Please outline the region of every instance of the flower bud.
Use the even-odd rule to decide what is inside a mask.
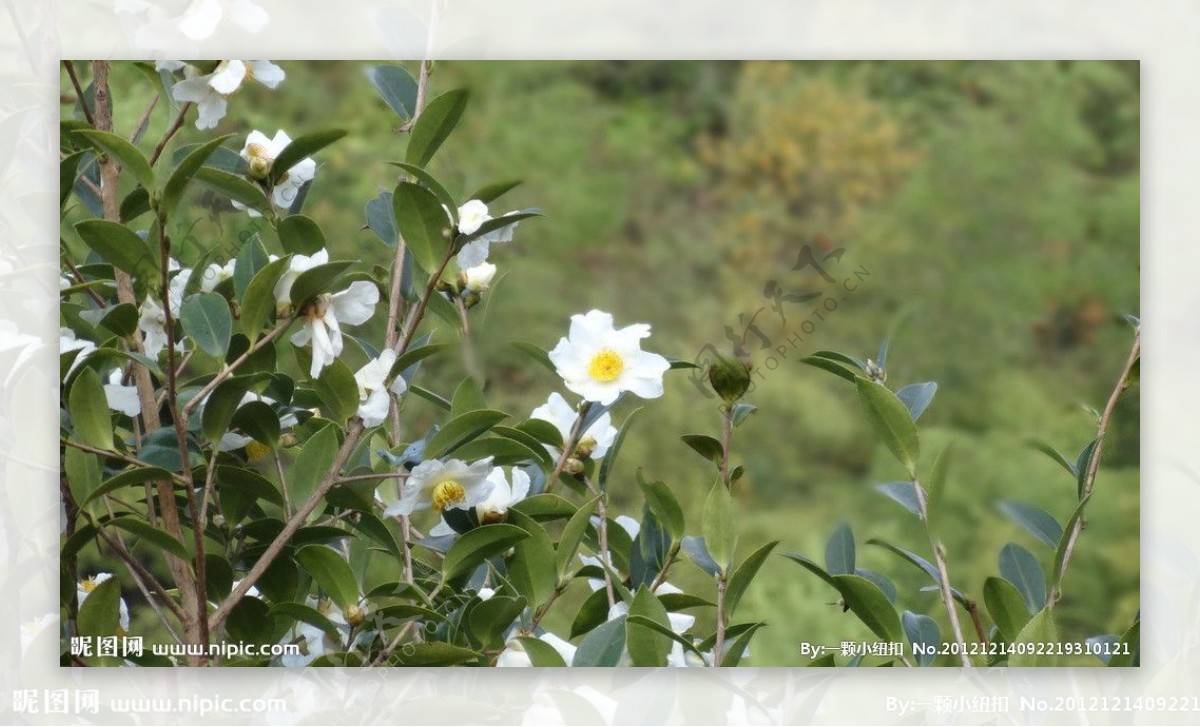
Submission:
[[[573,456],[579,460],[585,460],[591,457],[597,446],[597,440],[592,436],[588,435],[581,438],[575,449]]]
[[[488,509],[481,513],[477,513],[481,524],[495,524],[504,522],[506,519],[506,509]]]
[[[462,283],[466,290],[477,293],[483,292],[489,289],[498,268],[493,264],[483,262],[481,264],[462,270],[460,276]]]
[[[883,384],[886,380],[886,371],[872,360],[868,359],[866,363],[866,371],[868,378],[876,383]]]
[[[716,361],[709,366],[708,374],[709,382],[716,393],[724,400],[727,405],[731,405],[742,397],[747,391],[752,383],[750,374],[751,370],[749,363],[740,359],[732,359],[718,355]]]
[[[248,157],[248,167],[251,178],[258,180],[264,180],[268,178],[273,162],[268,150],[262,144],[249,144],[246,150],[246,154]]]
[[[353,627],[360,625],[366,618],[366,610],[352,603],[343,610],[343,614],[348,624]]]
[[[574,475],[578,475],[584,472],[584,466],[583,462],[576,458],[572,457],[567,459],[563,469],[564,473]]]

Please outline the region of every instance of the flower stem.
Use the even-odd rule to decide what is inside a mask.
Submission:
[[[716,631],[712,666],[717,667],[721,666],[724,654],[726,623],[725,598],[727,587],[727,579],[725,574],[721,573],[718,578],[716,596]]]
[[[567,438],[564,442],[562,450],[551,475],[546,482],[545,489],[547,493],[556,484],[565,467],[567,461],[574,452],[583,433],[583,424],[593,402],[585,401],[581,404],[577,417]]]

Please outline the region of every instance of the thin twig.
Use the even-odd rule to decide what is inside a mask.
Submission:
[[[966,644],[956,610],[947,567],[942,547],[937,541],[929,524],[926,498],[918,479],[914,477],[912,483],[918,502],[919,514],[928,536],[938,575],[939,588],[943,604],[947,611],[952,633],[959,647],[959,654],[963,667],[972,667]]]
[[[273,458],[284,502],[284,512],[286,517],[290,517],[292,513],[292,504],[280,455],[277,449],[273,451]]]
[[[148,162],[152,167],[160,157],[170,139],[180,130],[184,122],[186,114],[190,109],[194,102],[186,102],[181,107],[179,112],[159,143],[156,146]]]
[[[77,75],[73,62],[69,60],[62,61],[78,97],[80,106],[88,123],[98,128],[95,115],[87,102],[84,90]]]
[[[1133,367],[1140,358],[1140,327],[1135,334],[1131,350],[1116,384],[1110,395],[1099,420],[1095,443],[1087,464],[1081,499],[1090,495],[1093,490],[1104,445],[1104,440],[1116,406],[1121,395],[1130,386],[1130,375]],[[1061,596],[1062,585],[1079,536],[1084,526],[1084,519],[1081,515],[1075,522],[1065,547],[1057,581],[1051,593],[1047,606],[1052,608]]]
[[[567,438],[564,442],[562,450],[550,477],[546,481],[545,491],[548,492],[557,482],[565,467],[567,462],[572,456],[583,434],[584,422],[592,403],[585,400],[581,405],[577,417]]]
[[[252,356],[285,331],[290,325],[295,317],[288,317],[281,321],[269,332],[260,338],[241,355],[228,365],[206,384],[184,405],[181,415],[185,422],[197,406],[201,404],[215,388],[232,376],[236,370]]]
[[[156,106],[160,96],[157,92],[148,104],[136,125],[129,141],[134,144],[138,143],[148,127],[150,117],[152,112]]]

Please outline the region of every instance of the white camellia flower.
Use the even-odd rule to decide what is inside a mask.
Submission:
[[[569,437],[579,414],[559,393],[555,392],[550,394],[546,403],[533,410],[530,418],[548,421],[561,433],[564,443]],[[581,436],[578,447],[584,449],[590,449],[590,458],[595,459],[602,458],[617,437],[618,430],[612,426],[610,413],[606,412],[593,422]],[[557,459],[561,454],[559,450],[549,445],[544,445],[549,453]]]
[[[407,391],[407,385],[401,376],[397,376],[390,387],[385,387],[385,380],[396,359],[396,353],[390,349],[384,349],[379,357],[370,361],[355,373],[355,378],[359,391],[359,403],[357,414],[363,421],[365,426],[372,427],[381,424],[387,417],[390,406],[389,391],[399,396]]]
[[[631,540],[635,540],[640,532],[640,523],[631,517],[622,515],[615,518],[615,522],[627,533]],[[589,556],[579,552],[578,559],[586,566],[594,566],[603,570],[604,566],[600,556]],[[604,579],[588,578],[587,582],[592,591],[596,591],[606,587]],[[598,527],[600,520],[596,515],[589,519],[594,527]],[[609,553],[608,561],[611,566],[613,561]],[[661,591],[661,587],[655,593],[671,591]]]
[[[481,293],[488,290],[496,273],[497,269],[494,264],[484,262],[473,267],[462,270],[462,276],[465,287],[469,292]]]
[[[89,340],[77,338],[75,333],[72,329],[65,327],[60,327],[60,341],[59,350],[60,356],[71,351],[79,351],[68,370],[68,374],[73,371],[89,354],[96,350],[96,344]]]
[[[663,394],[663,376],[671,365],[662,355],[641,351],[640,339],[650,336],[650,325],[634,324],[618,330],[614,329],[612,315],[595,309],[585,314],[572,316],[568,337],[562,339],[548,355],[568,389],[586,399],[604,405],[612,404],[622,392],[629,391],[642,398],[657,398]]]
[[[399,499],[384,511],[384,516],[410,515],[415,511],[431,507],[440,512],[449,508],[464,509],[476,506],[487,498],[494,484],[488,478],[492,468],[492,456],[469,465],[461,460],[451,459],[445,462],[435,459],[425,460],[414,468],[404,482]]]
[[[372,283],[365,281],[355,281],[345,290],[331,295],[327,293],[318,296],[303,312],[304,323],[302,328],[292,335],[290,339],[295,346],[302,346],[311,342],[312,346],[311,378],[319,377],[321,370],[341,354],[343,347],[342,324],[360,325],[371,317],[380,298],[378,288]]]
[[[112,578],[112,574],[108,572],[101,572],[93,576],[82,580],[77,583],[77,596],[78,606],[82,608],[83,604],[92,591],[98,586]],[[117,636],[128,632],[130,625],[130,616],[125,599],[121,598],[119,602],[119,630]]]
[[[487,476],[487,483],[491,488],[490,493],[475,506],[477,517],[480,523],[501,522],[509,507],[528,497],[531,482],[527,473],[513,467],[511,488],[502,468],[495,466]],[[431,536],[451,535],[457,532],[443,519],[430,532]]]
[[[232,278],[236,269],[236,259],[231,259],[223,265],[219,263],[212,263],[207,266],[203,272],[200,287],[203,292],[211,292],[221,283]]]
[[[465,270],[476,267],[486,262],[492,243],[511,242],[517,223],[515,222],[492,231],[464,245],[455,259],[460,269]],[[476,233],[484,223],[493,219],[488,212],[486,204],[479,200],[468,201],[458,208],[458,233],[469,235]]]
[[[506,643],[505,648],[497,658],[496,667],[528,667],[532,666],[531,660],[520,641],[514,638]],[[571,666],[577,647],[569,642],[549,632],[544,632],[536,638],[554,647],[567,666]]]
[[[140,304],[138,327],[144,335],[143,344],[146,355],[154,357],[166,347],[167,337],[165,328],[166,317],[160,302],[157,298],[148,297]],[[173,319],[178,318],[183,295],[193,271],[187,268],[182,268],[176,259],[171,258],[168,262],[168,270],[177,272],[170,280],[168,286],[168,298]],[[182,353],[184,349],[183,341],[178,341],[175,350]]]
[[[269,138],[261,132],[255,130],[249,134],[240,155],[249,165],[250,176],[256,179],[266,179],[276,158],[293,141],[284,130],[278,130],[273,138]],[[285,211],[292,207],[302,187],[314,178],[316,170],[316,163],[312,158],[306,157],[288,169],[286,173],[272,188],[271,201],[275,207]],[[261,214],[233,200],[233,206],[238,209],[247,211],[250,216],[257,217]]]
[[[292,286],[300,274],[320,265],[329,263],[328,250],[322,249],[310,256],[295,254],[289,259],[289,267],[281,276],[277,282],[273,291],[276,299],[277,315],[285,315],[292,304],[290,294]]]
[[[122,370],[114,369],[109,376],[108,383],[104,385],[104,389],[108,407],[132,417],[141,413],[141,405],[136,386],[127,386],[122,384]]]
[[[268,61],[222,60],[212,73],[187,78],[175,84],[172,90],[173,99],[182,103],[191,102],[196,104],[198,113],[196,124],[197,129],[213,129],[226,113],[227,97],[237,91],[245,80],[255,80],[272,89],[285,79],[285,73],[280,67]]]

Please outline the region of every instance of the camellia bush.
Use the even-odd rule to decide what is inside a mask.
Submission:
[[[499,260],[540,210],[503,210],[508,181],[457,196],[429,172],[431,161],[469,106],[466,89],[432,95],[429,63],[414,77],[397,64],[372,66],[366,77],[397,116],[396,127],[377,130],[404,152],[373,171],[391,189],[365,202],[365,224],[391,251],[375,260],[338,260],[329,243],[356,231],[329,230],[303,212],[324,151],[347,134],[339,128],[216,135],[196,145],[171,144],[183,125],[215,129],[241,86],[253,83],[287,94],[286,71],[270,61],[126,63],[158,94],[135,128],[114,129],[108,62],[64,63],[65,94],[75,93],[76,115],[62,122],[61,440],[63,664],[71,665],[212,665],[737,666],[766,622],[742,619],[739,604],[779,542],[740,551],[734,432],[756,409],[743,400],[753,381],[748,363],[714,353],[695,363],[656,353],[652,324],[618,320],[603,310],[563,311],[561,339],[545,348],[519,343],[532,366],[545,366],[562,380],[527,417],[489,407],[474,350]],[[831,535],[823,565],[800,553],[783,554],[826,582],[842,604],[889,648],[848,659],[826,653],[811,664],[971,665],[1054,663],[1063,653],[1037,645],[1058,641],[1053,609],[1081,531],[1114,403],[1137,376],[1138,338],[1090,442],[1073,460],[1047,449],[1076,482],[1078,506],[1059,517],[1024,503],[1006,503],[1004,512],[1053,550],[1051,576],[1022,546],[1006,545],[978,600],[955,586],[952,560],[937,539],[939,500],[948,483],[949,451],[920,473],[918,419],[935,395],[932,381],[891,389],[886,381],[887,346],[871,361],[824,350],[806,359],[854,387],[877,434],[897,459],[901,479],[877,487],[922,523],[929,540],[915,545],[868,540],[925,572],[952,629],[944,638],[935,618],[898,605],[914,599],[877,572],[857,567],[855,536],[843,525]],[[677,369],[698,369],[715,403],[710,432],[680,434],[712,467],[699,521],[689,521],[671,485],[642,475],[618,477],[613,466],[640,409],[615,422],[612,407],[621,400],[651,407]],[[172,235],[199,214],[257,217],[257,232],[202,247],[181,245]],[[1085,646],[1110,665],[1137,663],[1137,623],[1124,634],[1096,635]],[[457,354],[471,373],[449,391],[422,386],[422,371]],[[174,120],[159,139],[145,139],[146,121],[160,97],[175,101]],[[438,423],[418,432],[406,405],[418,398],[441,413]],[[686,593],[670,580],[683,567],[705,573],[707,586]],[[629,514],[610,511],[610,494],[618,489],[642,505]],[[437,339],[435,319],[459,332],[453,341]],[[542,624],[558,609],[554,623],[571,623],[569,632],[553,633]],[[369,322],[384,323],[381,339],[362,333]],[[574,586],[587,594],[581,602],[560,598]],[[139,634],[137,623],[156,623],[153,634]],[[122,594],[141,593],[132,610]]]

